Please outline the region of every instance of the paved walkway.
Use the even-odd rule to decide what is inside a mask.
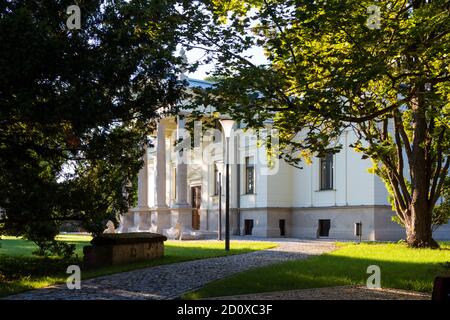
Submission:
[[[339,286],[337,287],[316,288],[310,289],[261,293],[210,298],[206,300],[430,300],[432,295],[424,293],[394,289],[369,289],[364,286]]]
[[[318,255],[335,249],[333,242],[300,240],[294,239],[264,239],[268,241],[275,241],[280,244],[276,248],[239,255],[198,260],[158,266],[126,272],[110,275],[82,281],[80,290],[70,290],[64,285],[35,290],[7,297],[6,299],[70,300],[123,299],[174,299],[189,291],[199,288],[212,281],[243,271],[253,268],[281,262],[289,260],[304,259],[312,255]],[[248,240],[255,241],[254,237]]]

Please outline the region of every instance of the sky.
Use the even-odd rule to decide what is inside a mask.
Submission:
[[[245,55],[252,55],[251,62],[257,65],[267,63],[267,59],[264,55],[262,47],[253,47],[245,52]],[[207,72],[211,72],[214,67],[214,63],[209,63],[211,64],[200,65],[197,70],[193,73],[187,73],[187,77],[202,80],[208,76]],[[186,52],[186,55],[189,63],[193,63],[198,60],[201,59],[204,54],[204,50],[198,49],[193,49]]]
[[[256,65],[264,64],[268,64],[268,61],[265,56],[262,47],[253,46],[252,48],[242,53],[242,55],[248,56],[252,56],[249,60]],[[195,72],[185,74],[190,78],[202,80],[208,76],[208,72],[211,72],[214,68],[214,62],[208,64],[200,65]],[[202,58],[205,54],[205,51],[201,49],[193,49],[186,52],[186,55],[189,63],[195,62]],[[253,19],[247,29],[247,35],[252,37],[251,29],[259,23],[259,19]],[[252,8],[247,14],[247,16],[251,16],[255,13],[255,9]],[[178,52],[181,48],[180,46]]]

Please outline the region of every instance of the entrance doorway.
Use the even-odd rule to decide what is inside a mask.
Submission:
[[[244,235],[252,235],[253,224],[253,220],[249,219],[245,219],[247,220],[244,220]]]
[[[200,216],[201,196],[201,187],[199,186],[194,186],[196,187],[191,187],[192,203],[193,210],[192,211],[192,229],[196,230],[200,229]]]

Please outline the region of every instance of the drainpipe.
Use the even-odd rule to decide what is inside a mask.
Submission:
[[[240,182],[241,178],[240,173],[240,165],[239,163],[235,166],[237,166],[237,184],[236,188],[237,192],[237,199],[236,204],[237,202],[237,209],[236,207],[237,213],[237,235],[241,235],[240,223]]]
[[[309,187],[310,195],[310,207],[314,207],[313,202],[313,192],[315,192],[314,189],[316,189],[313,182],[314,182],[313,176],[314,174],[314,167],[318,166],[315,163],[310,165],[310,189]]]
[[[239,147],[239,142],[240,140],[238,136],[235,142],[235,157],[237,158],[236,165],[237,174],[236,177],[236,207],[237,215],[236,213],[237,221],[237,235],[241,236],[240,221],[240,192],[241,172],[240,160]],[[241,125],[240,121],[237,124],[237,128],[240,129]]]
[[[220,172],[219,174],[219,191],[218,189],[219,195],[219,201],[218,206],[219,204],[218,212],[219,210],[218,219],[218,240],[221,241],[222,239],[222,198],[222,177]]]
[[[348,205],[348,132],[346,129],[345,134],[345,203],[347,207]]]

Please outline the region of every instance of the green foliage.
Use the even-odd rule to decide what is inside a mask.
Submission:
[[[71,257],[75,251],[75,244],[70,244],[56,241],[56,240],[51,241],[47,241],[35,241],[38,247],[37,250],[33,251],[33,254],[40,256],[44,256],[47,257],[52,255],[56,255],[67,259]]]
[[[442,182],[449,171],[450,137],[450,14],[448,1],[392,1],[340,0],[298,1],[252,1],[232,2],[216,0],[204,6],[213,12],[198,40],[218,61],[213,74],[218,80],[212,89],[197,92],[197,104],[207,103],[245,123],[250,127],[261,128],[267,119],[272,119],[274,127],[280,131],[280,150],[282,158],[295,165],[313,155],[319,156],[329,151],[338,152],[342,146],[339,139],[345,130],[352,130],[358,139],[351,145],[362,154],[362,159],[371,158],[375,164],[373,171],[383,179],[391,195],[398,218],[407,227],[408,243],[415,244],[431,243],[431,212],[442,191]],[[263,48],[268,61],[267,65],[254,65],[245,52],[255,46]],[[380,26],[375,28],[370,23],[371,14],[367,9],[374,4],[380,9]],[[416,225],[412,221],[425,224],[430,231],[416,239]]]
[[[0,193],[0,234],[23,235],[41,245],[41,254],[54,250],[64,254],[71,250],[51,242],[63,221],[71,220],[80,221],[87,230],[96,233],[101,233],[107,220],[115,221],[136,200],[135,178],[141,166],[144,146],[158,116],[157,110],[170,110],[182,96],[184,85],[177,77],[183,62],[175,56],[176,45],[189,35],[189,29],[196,24],[183,12],[183,6],[189,9],[189,4],[178,1],[76,1],[81,10],[81,30],[67,30],[65,9],[74,2],[67,0],[41,2],[20,0],[0,3]]]
[[[442,200],[439,204],[434,207],[432,221],[434,229],[435,230],[440,226],[448,223],[450,219],[450,177],[447,177],[444,185],[442,195],[441,193]]]

